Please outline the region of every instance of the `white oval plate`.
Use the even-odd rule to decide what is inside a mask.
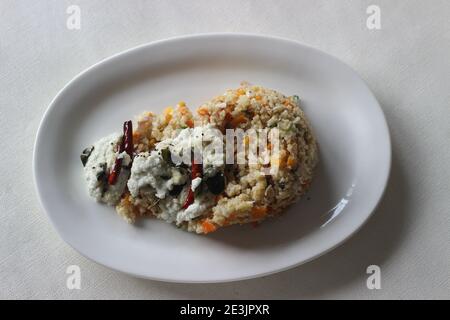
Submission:
[[[164,281],[187,282],[224,282],[262,276],[298,265],[319,256],[337,246],[358,230],[368,218],[381,198],[389,176],[391,152],[389,133],[383,113],[372,93],[352,69],[331,56],[293,41],[263,36],[236,34],[204,34],[170,39],[141,46],[113,56],[84,71],[63,88],[50,105],[43,118],[37,135],[34,152],[34,177],[41,203],[62,238],[82,254],[101,264],[136,276]],[[320,144],[320,164],[310,194],[287,211],[284,216],[267,221],[258,227],[240,226],[225,228],[213,234],[202,236],[181,231],[173,226],[154,219],[146,219],[134,226],[124,222],[112,208],[98,204],[87,196],[79,154],[82,149],[103,136],[121,130],[122,122],[146,110],[158,111],[183,99],[192,108],[229,88],[237,87],[242,80],[279,90],[288,95],[298,94]]]

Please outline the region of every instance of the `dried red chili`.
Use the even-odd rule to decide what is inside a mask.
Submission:
[[[132,121],[130,120],[123,123],[123,135],[122,139],[118,152],[119,154],[125,151],[129,155],[131,159],[133,155],[133,147],[132,126]],[[116,159],[111,169],[108,179],[108,184],[113,185],[116,183],[121,170],[123,158],[117,158]]]
[[[195,198],[194,192],[191,187],[192,181],[194,179],[202,176],[202,164],[198,164],[194,162],[194,158],[193,156],[191,168],[192,166],[191,177],[191,182],[189,186],[188,193],[185,201],[182,207],[184,209],[186,209],[194,202]]]

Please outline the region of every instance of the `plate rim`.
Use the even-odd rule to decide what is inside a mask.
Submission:
[[[328,53],[299,41],[283,37],[277,36],[253,33],[221,32],[213,33],[199,33],[176,36],[144,43],[119,52],[102,59],[78,73],[62,87],[51,101],[44,112],[38,126],[35,137],[32,155],[32,170],[33,180],[39,203],[53,227],[62,240],[82,256],[96,263],[112,270],[121,272],[135,277],[158,281],[176,283],[221,283],[239,281],[262,277],[281,272],[294,268],[318,258],[337,248],[358,232],[367,222],[376,210],[385,194],[392,168],[392,145],[389,127],[386,118],[385,114],[379,102],[367,84],[361,77],[358,72],[346,63],[334,56]],[[41,142],[43,133],[43,125],[51,111],[56,107],[58,101],[63,95],[67,89],[86,74],[91,72],[107,61],[111,61],[135,51],[154,46],[163,45],[167,43],[199,38],[210,38],[208,37],[248,38],[259,39],[271,41],[279,41],[302,47],[324,56],[343,66],[354,74],[373,99],[380,114],[385,135],[386,140],[384,144],[386,157],[385,161],[386,169],[382,178],[382,188],[379,190],[371,209],[369,206],[366,215],[359,225],[355,228],[347,235],[328,248],[320,252],[313,255],[309,258],[287,266],[274,269],[270,271],[235,277],[205,280],[172,279],[170,278],[154,277],[143,274],[138,274],[101,262],[94,258],[82,252],[68,241],[65,237],[63,233],[51,217],[48,209],[44,202],[40,188],[37,170],[37,158],[39,154],[39,146]]]

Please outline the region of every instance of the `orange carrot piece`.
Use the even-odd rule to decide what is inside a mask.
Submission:
[[[268,209],[267,208],[266,206],[255,206],[257,207],[253,207],[251,213],[253,218],[258,219],[265,217],[267,214]]]
[[[188,119],[187,121],[186,119],[186,125],[191,128],[195,127],[194,126],[194,123],[192,119]]]
[[[297,162],[297,161],[293,156],[289,156],[287,160],[287,166],[290,168],[292,168],[296,166]]]
[[[205,234],[212,232],[214,232],[217,228],[214,224],[206,220],[202,222],[202,227]]]
[[[209,111],[205,108],[199,108],[197,111],[198,114],[202,116],[206,116],[209,115]]]
[[[247,122],[248,120],[243,114],[239,114],[231,120],[231,124],[235,129],[239,124]]]

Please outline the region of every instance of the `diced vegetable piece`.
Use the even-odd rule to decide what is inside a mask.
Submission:
[[[214,224],[206,220],[202,222],[202,227],[205,234],[212,232],[214,232],[217,228]]]
[[[287,160],[287,164],[288,168],[294,168],[296,166],[297,162],[296,158],[292,156],[289,156]]]
[[[194,123],[192,119],[187,119],[186,121],[186,125],[191,128],[195,127],[194,126]]]
[[[260,219],[266,216],[268,211],[267,207],[265,206],[256,206],[254,207],[253,207],[251,212],[252,214],[252,218],[259,219]]]
[[[172,160],[171,152],[169,148],[166,148],[161,150],[161,155],[164,161],[170,165],[174,165],[173,161]]]
[[[166,123],[169,123],[172,118],[173,114],[173,108],[170,106],[166,108],[163,113],[164,113]]]
[[[169,191],[169,195],[174,196],[176,196],[180,194],[184,186],[185,185],[174,185],[172,189],[172,190]]]
[[[246,117],[242,114],[240,114],[236,116],[231,120],[231,124],[233,128],[236,128],[239,124],[244,123],[248,121],[247,117]]]
[[[97,181],[107,182],[107,175],[106,168],[107,170],[107,165],[106,163],[102,163],[99,165],[102,171],[98,171],[96,175]]]
[[[90,147],[85,148],[82,152],[80,156],[81,161],[83,165],[84,166],[85,166],[87,162],[89,157],[94,149],[94,146],[90,146]]]
[[[221,173],[218,173],[214,176],[206,180],[206,184],[210,192],[216,195],[218,195],[224,191],[225,185],[225,181],[223,173],[219,172]]]
[[[202,107],[198,109],[197,112],[199,115],[204,116],[209,115],[208,109],[204,107]]]

